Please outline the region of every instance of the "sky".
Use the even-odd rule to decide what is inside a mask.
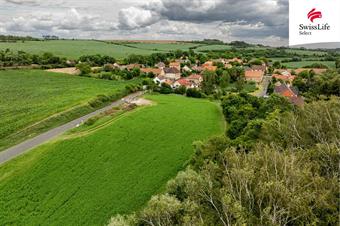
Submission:
[[[237,40],[275,46],[288,45],[288,0],[138,0],[32,0],[0,0],[0,34],[25,35],[40,37],[44,35],[55,35],[64,38],[104,39],[107,40],[126,39],[149,40],[187,40],[218,39],[228,42]]]

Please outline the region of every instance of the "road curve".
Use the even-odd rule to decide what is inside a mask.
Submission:
[[[25,141],[4,151],[0,152],[0,165],[18,156],[23,154],[36,147],[62,134],[68,130],[76,127],[76,126],[92,117],[108,110],[114,107],[116,107],[122,104],[126,101],[129,101],[137,97],[141,96],[144,92],[137,92],[127,96],[122,99],[116,101],[105,107],[95,111],[91,113],[74,120],[63,125],[50,130],[31,139]]]

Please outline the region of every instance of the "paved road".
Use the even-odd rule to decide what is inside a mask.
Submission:
[[[264,76],[264,78],[261,85],[263,86],[263,91],[260,93],[259,93],[258,97],[265,97],[267,95],[268,87],[270,83],[271,79],[271,76]]]
[[[23,142],[0,153],[0,165],[40,145],[46,142],[51,140],[56,137],[73,128],[90,118],[114,107],[121,105],[122,103],[130,101],[137,97],[142,95],[144,92],[139,92],[132,94],[125,97],[124,98],[114,102],[110,105],[79,118],[63,125],[56,128],[50,130],[44,133],[33,138]]]

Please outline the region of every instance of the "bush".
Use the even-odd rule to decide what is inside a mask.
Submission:
[[[183,95],[186,93],[186,87],[185,86],[181,86],[177,88],[174,90],[174,93],[178,94]]]
[[[186,93],[187,97],[200,98],[202,98],[202,94],[201,93],[198,89],[194,88],[191,88],[187,89]]]
[[[79,63],[81,64],[77,64],[76,67],[80,72],[81,77],[82,76],[87,75],[91,73],[91,66],[87,63]]]
[[[160,93],[163,94],[169,94],[173,93],[173,91],[170,85],[166,84],[167,83],[162,83],[160,90]]]

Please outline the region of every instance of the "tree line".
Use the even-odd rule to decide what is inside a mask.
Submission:
[[[250,137],[255,143],[251,146],[235,145],[229,135],[211,138],[208,142],[195,142],[196,151],[187,168],[178,174],[176,178],[168,182],[164,193],[153,196],[143,209],[133,214],[124,216],[120,215],[113,217],[110,222],[111,226],[128,225],[195,225],[199,226],[214,225],[339,225],[339,219],[339,177],[338,164],[340,160],[339,150],[340,146],[340,98],[332,98],[328,101],[320,101],[309,103],[303,108],[293,109],[275,98],[267,103],[258,103],[254,100],[245,100],[249,97],[229,97],[227,102],[235,106],[243,101],[248,109],[248,101],[261,109],[259,115],[254,114],[253,121],[264,116],[266,120],[261,123],[261,129],[256,131],[256,136]],[[247,120],[250,114],[230,113],[232,107],[224,103],[223,107],[226,118],[237,117],[241,120]],[[273,105],[278,107],[273,111],[266,111]]]

